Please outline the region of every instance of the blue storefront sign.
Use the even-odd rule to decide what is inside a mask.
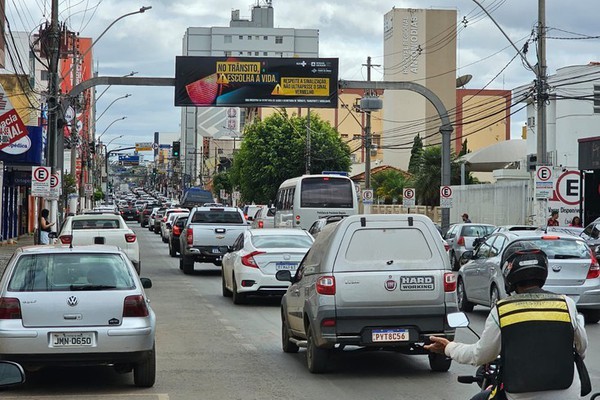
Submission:
[[[8,146],[0,150],[0,161],[3,161],[7,165],[41,165],[42,161],[42,127],[34,126],[27,126],[28,134],[22,138]]]

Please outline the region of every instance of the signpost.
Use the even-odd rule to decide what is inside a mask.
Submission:
[[[56,171],[55,173],[50,176],[50,185],[49,194],[47,198],[49,200],[58,200],[60,195],[61,181],[61,171]]]
[[[366,189],[362,191],[362,200],[363,204],[368,205],[374,204],[373,203],[373,190],[371,189]]]
[[[453,192],[450,186],[441,186],[440,189],[440,208],[452,208],[453,198]]]
[[[84,186],[84,192],[86,196],[94,194],[93,193],[93,185],[90,183],[86,183]]]
[[[536,199],[540,200],[549,199],[552,195],[554,187],[554,177],[553,168],[549,166],[536,166],[535,183],[535,195]]]
[[[403,190],[403,194],[402,205],[405,207],[414,207],[415,205],[415,193],[416,193],[414,188],[404,188]]]
[[[50,183],[51,169],[50,167],[34,166],[32,169],[32,178],[31,195],[38,197],[48,197],[50,190]]]

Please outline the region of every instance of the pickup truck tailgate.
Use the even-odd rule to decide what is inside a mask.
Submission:
[[[247,226],[234,226],[220,225],[222,226],[209,225],[194,224],[190,226],[193,228],[193,246],[201,246],[205,247],[210,246],[216,247],[225,246],[231,246],[239,235],[247,229]]]

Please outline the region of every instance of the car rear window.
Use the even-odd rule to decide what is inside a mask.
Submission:
[[[9,291],[19,292],[75,291],[110,290],[129,290],[134,288],[135,284],[125,261],[121,256],[115,254],[76,253],[72,254],[46,254],[24,255],[19,258],[13,271],[8,287]]]
[[[563,238],[563,239],[545,239],[526,240],[534,246],[544,251],[549,259],[588,259],[591,257],[589,248],[582,240],[572,240]]]
[[[200,223],[223,224],[242,224],[244,221],[242,217],[238,211],[226,211],[222,209],[212,209],[210,210],[204,210],[195,212],[192,218],[192,223]]]
[[[96,219],[90,218],[88,219],[79,219],[72,222],[72,230],[87,229],[120,229],[120,223],[118,219]]]
[[[357,230],[353,233],[345,253],[346,260],[352,262],[371,262],[384,261],[393,263],[400,261],[419,261],[430,260],[432,257],[432,252],[426,239],[420,229],[394,228],[391,229],[361,229]]]
[[[486,236],[492,233],[492,231],[496,228],[493,226],[485,226],[472,225],[468,226],[464,226],[461,233],[461,236],[472,237],[481,237]]]
[[[259,248],[310,248],[313,241],[308,235],[252,235],[251,240],[254,247]]]

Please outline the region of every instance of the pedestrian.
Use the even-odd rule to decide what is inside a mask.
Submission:
[[[44,208],[41,212],[41,215],[39,219],[39,229],[38,227],[40,237],[39,244],[46,245],[50,244],[49,234],[51,231],[51,227],[55,225],[55,222],[50,223],[48,217],[49,219],[49,210]]]
[[[553,210],[551,213],[551,217],[549,218],[547,222],[547,226],[559,226],[559,222],[558,220],[559,214],[557,210]]]
[[[574,216],[569,226],[574,227],[582,227],[582,225],[580,217],[576,216]]]
[[[579,376],[575,369],[575,351],[583,359],[587,346],[587,337],[582,316],[578,315],[576,305],[570,297],[549,292],[542,289],[548,274],[548,259],[544,252],[530,243],[519,241],[505,249],[501,262],[506,291],[510,297],[498,301],[492,308],[486,320],[484,330],[478,342],[471,344],[451,342],[444,338],[431,336],[431,344],[424,346],[427,350],[443,354],[463,364],[482,365],[495,360],[499,354],[502,374],[498,387],[503,388],[510,399],[579,399],[581,388]]]
[[[463,223],[471,223],[471,220],[469,219],[469,215],[466,213],[465,212],[462,216]]]

